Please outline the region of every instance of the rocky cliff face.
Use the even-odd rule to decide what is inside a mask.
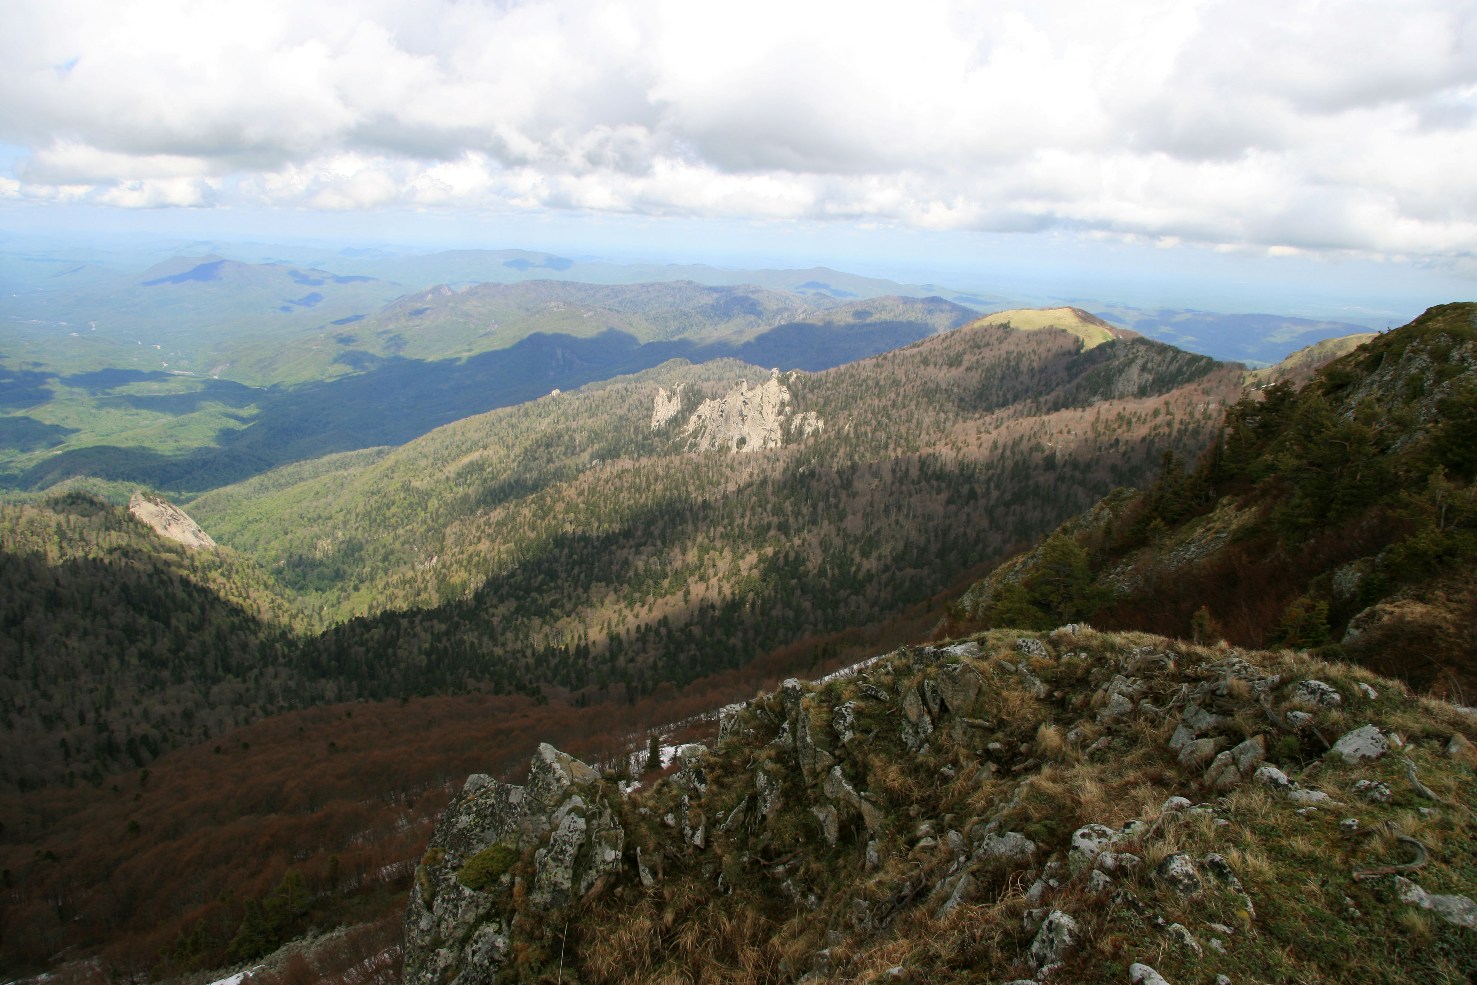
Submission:
[[[720,451],[754,451],[781,447],[787,441],[801,440],[822,429],[825,423],[814,412],[792,413],[791,408],[792,397],[778,370],[774,370],[768,380],[751,388],[746,379],[721,397],[704,400],[687,421],[682,433],[695,450]],[[662,387],[655,398],[652,421],[653,430],[663,427],[680,412],[682,389],[670,394]]]
[[[159,497],[146,495],[142,491],[133,493],[129,505],[129,513],[164,537],[179,542],[192,549],[214,548],[217,544],[197,523],[178,507]]]
[[[589,891],[601,874],[620,866],[624,835],[593,769],[544,743],[533,758],[525,786],[506,785],[481,774],[471,776],[441,818],[415,875],[406,915],[404,980],[408,985],[492,982],[509,958],[511,943],[520,928],[520,916],[566,906]],[[517,907],[509,906],[516,886]]]
[[[1474,776],[1477,712],[1415,697],[1364,670],[1273,654],[1066,627],[1046,635],[995,633],[944,646],[908,648],[814,685],[788,680],[779,691],[725,711],[713,749],[689,746],[676,774],[624,798],[606,792],[591,772],[544,746],[524,788],[473,778],[438,826],[407,911],[406,981],[802,981],[1167,982],[1459,980],[1477,961],[1477,820],[1466,803]]]

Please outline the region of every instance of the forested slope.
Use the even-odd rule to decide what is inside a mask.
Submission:
[[[1361,660],[1380,671],[1469,703],[1477,693],[1477,586],[1470,571],[1477,543],[1477,305],[1466,303],[1435,307],[1407,326],[1375,337],[1327,365],[1301,389],[1282,383],[1253,394],[1229,409],[1222,437],[1192,469],[1170,461],[1150,489],[1108,502],[1070,524],[1040,549],[997,572],[968,595],[957,611],[965,622],[1044,626],[1072,619],[1258,645],[1309,647]]]

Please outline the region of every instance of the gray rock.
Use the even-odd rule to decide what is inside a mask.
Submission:
[[[1048,891],[1060,888],[1061,880],[1065,873],[1059,857],[1053,857],[1045,865],[1041,873],[1025,894],[1026,901],[1034,906],[1040,903]]]
[[[1049,658],[1049,651],[1041,640],[1033,638],[1022,637],[1017,639],[1014,647],[1016,652],[1028,657]]]
[[[1114,874],[1126,873],[1138,867],[1143,861],[1140,857],[1132,853],[1125,852],[1103,851],[1096,859],[1094,863],[1094,870]]]
[[[1254,779],[1263,785],[1278,791],[1287,791],[1293,789],[1294,784],[1281,770],[1274,766],[1264,765],[1255,770]]]
[[[956,881],[954,887],[947,900],[943,903],[935,914],[935,919],[941,919],[960,905],[970,902],[976,897],[978,890],[977,882],[967,870]]]
[[[741,702],[724,706],[719,711],[719,739],[720,743],[737,734],[742,722],[742,711],[748,706]]]
[[[1288,799],[1294,803],[1303,806],[1319,806],[1332,803],[1332,798],[1324,792],[1312,789],[1297,788],[1287,792]]]
[[[850,743],[854,737],[856,724],[855,707],[853,703],[847,701],[836,708],[832,718],[831,726],[843,746]]]
[[[1379,693],[1369,685],[1360,681],[1356,686],[1362,696],[1368,700],[1377,700],[1379,697]]]
[[[1201,892],[1203,884],[1198,871],[1191,857],[1186,853],[1175,853],[1165,858],[1155,870],[1156,876],[1167,884],[1179,895],[1186,898],[1194,896]]]
[[[1036,844],[1022,834],[1012,831],[1000,836],[990,833],[977,837],[974,858],[982,862],[1002,861],[1010,863],[1021,863],[1029,861],[1038,850]]]
[[[820,824],[823,836],[828,844],[833,846],[838,843],[840,833],[838,812],[831,804],[819,804],[811,807],[811,812]]]
[[[1132,963],[1129,969],[1129,980],[1132,985],[1171,985],[1151,966],[1139,963]]]
[[[1301,729],[1313,721],[1313,716],[1308,712],[1297,710],[1293,710],[1286,713],[1285,719],[1289,727],[1295,729]]]
[[[1166,928],[1166,932],[1182,947],[1197,956],[1203,955],[1202,947],[1190,931],[1183,925],[1179,923],[1173,923]]]
[[[1178,762],[1188,769],[1197,768],[1213,760],[1226,744],[1226,739],[1219,737],[1195,739],[1184,744],[1179,751]]]
[[[1237,768],[1243,776],[1248,775],[1266,759],[1266,740],[1264,736],[1258,735],[1246,740],[1231,749],[1231,753]]]
[[[1389,751],[1390,745],[1384,734],[1375,725],[1367,724],[1340,737],[1333,745],[1330,754],[1339,757],[1346,763],[1355,763],[1379,758]]]
[[[945,666],[938,672],[937,685],[942,699],[950,713],[969,716],[985,686],[985,681],[981,674],[971,666],[963,664]]]
[[[1049,913],[1029,948],[1028,959],[1038,978],[1046,978],[1059,968],[1075,947],[1080,930],[1078,923],[1069,915],[1059,910],[1054,910]]]
[[[1401,901],[1430,911],[1449,923],[1470,929],[1477,929],[1477,903],[1465,896],[1429,894],[1418,885],[1402,877],[1396,877],[1396,887]]]
[[[1095,868],[1087,879],[1086,889],[1089,894],[1096,896],[1105,895],[1114,885],[1113,879],[1106,873]]]
[[[1451,758],[1468,758],[1472,757],[1473,744],[1460,733],[1454,733],[1444,748],[1445,755]]]
[[[1208,788],[1214,790],[1226,790],[1233,789],[1241,783],[1242,775],[1235,762],[1230,752],[1221,752],[1207,769],[1202,779],[1202,783]]]
[[[501,783],[483,775],[472,775],[438,820],[427,854],[416,871],[406,909],[403,981],[409,985],[477,985],[494,980],[507,954],[510,929],[499,909],[504,894],[511,891],[506,879],[463,883],[467,873],[486,872],[488,853],[499,853],[510,862],[548,836],[547,843],[534,854],[533,876],[527,906],[536,907],[560,906],[590,890],[600,875],[619,866],[625,835],[598,787],[598,774],[590,767],[544,743],[533,756],[527,784],[520,786]],[[466,866],[478,856],[478,867]]]
[[[779,802],[779,792],[781,783],[779,779],[771,777],[762,765],[756,765],[755,774],[755,786],[756,812],[761,817],[767,819],[772,815]]]
[[[1099,855],[1113,845],[1117,834],[1112,829],[1103,824],[1090,824],[1077,829],[1071,837],[1071,846],[1069,852],[1069,866],[1072,872],[1083,871],[1091,867]]]
[[[1192,802],[1187,798],[1180,796],[1172,796],[1166,800],[1160,809],[1162,813],[1176,812],[1183,810],[1192,806]]]
[[[1301,681],[1296,687],[1290,699],[1292,703],[1310,707],[1336,707],[1342,704],[1342,698],[1338,691],[1324,682],[1314,679]]]
[[[860,815],[869,832],[875,833],[881,829],[883,818],[882,812],[862,797],[845,778],[838,765],[830,769],[822,785],[822,792],[835,803],[842,805]]]
[[[678,747],[675,752],[676,757],[683,767],[693,767],[699,765],[703,757],[709,753],[706,745],[699,742],[684,744]]]
[[[745,379],[722,397],[704,400],[689,418],[683,432],[692,448],[697,450],[751,452],[783,446],[787,425],[792,437],[797,430],[804,436],[823,427],[823,422],[811,412],[791,416],[789,409],[791,394],[775,370],[769,380],[750,388]]]

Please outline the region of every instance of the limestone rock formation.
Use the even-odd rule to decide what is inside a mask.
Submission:
[[[521,916],[566,905],[589,891],[600,875],[620,865],[625,834],[599,784],[599,776],[591,767],[543,743],[533,758],[525,786],[506,785],[481,774],[472,775],[442,815],[415,875],[406,912],[404,981],[409,985],[469,985],[493,980],[506,958]],[[524,897],[522,908],[509,914],[508,902],[514,894]]]
[[[177,506],[161,498],[138,491],[131,498],[128,511],[136,518],[164,537],[178,542],[191,549],[212,548],[217,546],[213,539],[190,517]]]
[[[810,683],[788,678],[777,691],[721,710],[715,742],[681,746],[677,772],[617,795],[583,765],[544,745],[523,788],[474,777],[443,817],[415,879],[406,919],[405,981],[414,985],[539,981],[649,982],[709,972],[714,979],[761,967],[775,981],[955,981],[966,967],[993,981],[1122,983],[1125,964],[1143,981],[1281,980],[1312,927],[1348,940],[1411,906],[1429,910],[1432,944],[1391,942],[1407,980],[1457,980],[1452,969],[1470,967],[1472,818],[1457,802],[1470,779],[1468,760],[1444,752],[1454,736],[1477,737],[1464,712],[1381,685],[1368,725],[1343,739],[1378,733],[1402,755],[1354,759],[1327,753],[1316,732],[1343,721],[1343,707],[1315,700],[1328,692],[1361,696],[1367,672],[1312,662],[1306,655],[1194,646],[1151,637],[1101,634],[1080,625],[1046,634],[989,633],[962,644],[909,646]],[[1278,864],[1297,845],[1300,873],[1341,888],[1337,895],[1286,893],[1290,870]],[[1416,869],[1391,849],[1422,845],[1421,886],[1384,881]],[[1383,830],[1398,822],[1400,839],[1351,838],[1349,832]],[[1378,775],[1383,798],[1359,794]],[[1336,813],[1329,792],[1354,791]],[[1315,668],[1326,690],[1305,686]],[[1354,966],[1337,982],[1361,981]]]
[[[685,388],[685,384],[679,384],[671,393],[664,387],[659,387],[654,402],[651,424],[651,429],[655,431],[663,427],[680,412]]]
[[[745,379],[722,397],[705,400],[690,417],[683,432],[695,450],[755,451],[781,447],[786,441],[787,432],[790,440],[800,440],[824,428],[824,421],[812,412],[792,415],[790,407],[793,396],[775,369],[768,380],[751,388]],[[653,416],[653,428],[658,428],[657,417],[664,413],[663,424],[680,409],[680,393],[669,397],[664,390],[659,390]]]

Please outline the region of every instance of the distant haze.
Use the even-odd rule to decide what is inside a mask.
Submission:
[[[1165,5],[1152,0],[894,4],[752,0],[746,4],[545,0],[508,4],[399,0],[233,3],[226,0],[14,0],[0,42],[0,230],[144,231],[185,237],[327,237],[340,242],[531,248],[632,260],[670,259],[758,266],[826,264],[902,280],[1057,297],[1349,318],[1359,311],[1397,324],[1427,305],[1471,294],[1477,255],[1477,7],[1466,0],[1227,0]]]

